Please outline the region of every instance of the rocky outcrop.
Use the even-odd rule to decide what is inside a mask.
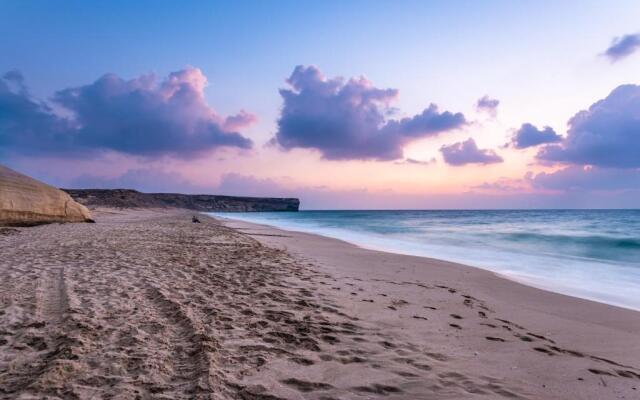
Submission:
[[[245,197],[210,195],[195,195],[164,193],[142,193],[135,190],[125,189],[63,189],[77,201],[89,207],[141,208],[182,208],[206,212],[228,211],[233,212],[274,211],[298,211],[300,201],[295,198],[279,198]]]
[[[87,208],[73,200],[67,193],[0,165],[0,225],[19,226],[25,226],[56,222],[91,222],[91,214]]]

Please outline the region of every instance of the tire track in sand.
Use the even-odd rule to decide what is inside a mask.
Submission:
[[[165,386],[155,385],[147,389],[153,393],[171,394],[175,398],[190,398],[204,399],[213,398],[215,389],[223,389],[218,385],[214,385],[213,354],[217,349],[218,345],[215,339],[205,334],[203,329],[195,324],[194,320],[183,306],[163,293],[159,288],[147,283],[146,288],[146,299],[149,307],[148,311],[157,317],[160,324],[165,327],[163,331],[168,348],[164,361],[166,370],[170,371],[172,376],[166,381],[171,383]]]
[[[32,321],[20,327],[14,334],[28,350],[28,355],[22,359],[15,361],[5,377],[5,384],[1,389],[7,393],[22,393],[29,392],[30,388],[40,380],[51,370],[57,367],[60,360],[68,360],[77,358],[72,349],[73,341],[64,335],[63,322],[68,311],[68,299],[64,267],[45,269],[40,275],[34,288],[35,308]]]
[[[60,267],[49,271],[44,271],[41,277],[37,288],[36,297],[37,301],[36,310],[36,319],[46,324],[50,329],[55,326],[57,329],[63,320],[64,316],[68,309],[68,300],[64,267]]]

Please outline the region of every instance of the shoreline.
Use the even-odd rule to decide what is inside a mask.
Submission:
[[[367,247],[341,239],[316,233],[285,229],[270,225],[217,216],[205,215],[223,222],[225,226],[238,230],[270,245],[284,245],[285,249],[289,251],[308,252],[308,248],[304,247],[302,251],[300,246],[292,245],[291,241],[275,239],[285,237],[287,233],[295,239],[307,236],[320,241],[334,241],[345,247],[351,247],[366,252],[379,253],[391,257],[395,256],[413,258],[420,260],[424,260],[423,264],[428,268],[436,264],[440,267],[445,266],[473,270],[480,274],[487,274],[496,279],[504,281],[506,286],[512,284],[526,288],[530,290],[543,292],[550,296],[564,298],[568,301],[579,303],[593,304],[599,307],[610,308],[634,315],[640,320],[640,310],[563,293],[537,286],[532,283],[518,280],[508,275],[480,267],[426,256],[408,254]],[[252,234],[244,231],[248,230],[267,230],[274,231],[266,234]],[[230,226],[234,224],[244,225],[240,227]]]
[[[590,296],[580,289],[575,288],[557,283],[550,279],[537,276],[531,277],[516,273],[511,274],[486,267],[478,266],[468,263],[440,258],[427,255],[380,247],[373,244],[367,244],[319,232],[315,232],[302,230],[298,230],[294,227],[281,227],[267,223],[248,221],[231,217],[224,216],[219,213],[212,215],[204,213],[210,217],[236,222],[243,222],[249,224],[253,224],[287,232],[296,233],[302,233],[330,239],[337,240],[364,250],[374,251],[383,253],[414,257],[424,258],[425,259],[450,263],[487,272],[506,280],[540,290],[549,292],[565,296],[615,307],[640,313],[640,307],[635,307],[632,305],[627,305],[612,301],[603,300],[595,296]]]

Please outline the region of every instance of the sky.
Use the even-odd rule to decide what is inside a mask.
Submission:
[[[0,1],[0,132],[0,163],[59,187],[124,187],[149,192],[212,193],[234,195],[300,197],[304,209],[549,208],[637,208],[640,200],[640,85],[640,4],[634,1],[566,1],[562,2],[464,1],[221,1],[136,1]]]

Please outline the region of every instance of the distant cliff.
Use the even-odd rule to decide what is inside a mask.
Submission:
[[[299,211],[299,200],[295,198],[278,198],[244,197],[213,195],[196,195],[165,193],[142,193],[135,190],[125,189],[62,189],[78,202],[88,207],[142,208],[163,208],[174,207],[206,212],[216,212],[220,211],[237,212],[270,211]]]

